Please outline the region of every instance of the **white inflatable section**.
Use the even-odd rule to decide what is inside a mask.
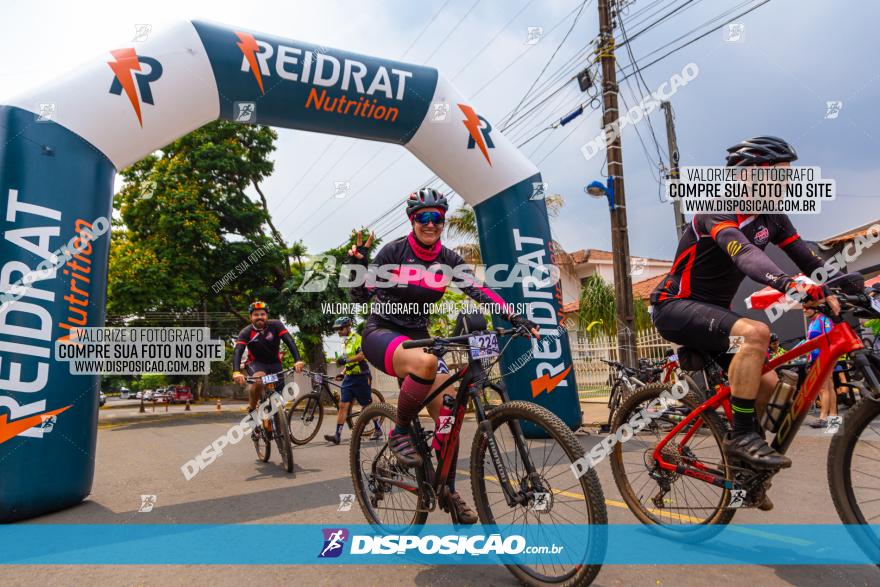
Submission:
[[[144,43],[121,45],[119,49],[134,47],[137,56],[159,59],[163,69],[161,77],[149,85],[154,104],[143,103],[136,74],[150,74],[150,65],[140,64],[141,71],[131,71],[132,81],[143,124],[139,121],[135,107],[124,89],[121,95],[110,94],[110,88],[116,74],[110,64],[119,62],[109,50],[102,58],[72,72],[61,79],[3,102],[39,114],[42,104],[55,104],[53,120],[88,141],[110,159],[118,171],[157,149],[219,117],[219,103],[217,83],[202,43],[190,21],[181,21],[153,36]],[[119,70],[126,75],[130,70],[123,67]]]
[[[490,149],[478,128],[477,134],[483,141],[485,156],[476,141],[473,149],[466,148],[470,129],[474,127],[475,122],[470,113],[481,115],[446,79],[440,75],[432,102],[425,119],[414,136],[405,146],[410,151],[471,205],[476,205],[498,194],[504,190],[538,173],[537,167],[522,154],[498,129],[493,129],[491,137],[494,147]],[[463,124],[467,130],[462,131]]]

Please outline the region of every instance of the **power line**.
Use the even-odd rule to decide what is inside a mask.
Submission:
[[[496,79],[514,64],[518,61],[520,56],[535,45],[529,45],[525,51],[515,58],[506,66],[500,71],[496,75],[473,94],[469,99],[472,99],[490,85],[492,81]],[[566,16],[561,19],[548,31],[548,35],[554,31],[558,26],[578,10],[577,6],[569,12]],[[385,218],[397,208],[401,205],[404,200],[400,200],[393,205],[386,213],[379,217],[381,219],[376,221],[370,224],[375,224],[383,218]],[[440,179],[435,175],[427,182],[420,185],[429,185]],[[454,192],[450,192],[450,195],[454,194]],[[399,227],[402,223],[398,224]],[[393,229],[396,230],[397,226]],[[343,245],[346,243],[342,243]]]
[[[718,30],[727,24],[737,19],[750,13],[771,1],[769,0],[762,0],[760,3],[738,14],[723,22],[719,25],[692,39],[670,51],[657,58],[645,65],[641,66],[641,69],[644,70],[653,65],[661,61],[667,57],[681,50],[697,41]],[[624,75],[624,79],[634,75],[634,71]],[[657,53],[662,47],[648,54]],[[698,27],[689,32],[693,32],[702,27]],[[666,46],[672,43],[668,43]],[[717,18],[712,20],[717,20]]]
[[[640,99],[644,99],[644,95],[638,85],[639,79],[650,96],[651,91],[644,79],[640,69],[639,69],[625,30],[623,19],[619,16],[618,21],[620,26],[624,41],[625,46],[631,63],[635,68],[637,74],[636,85]],[[652,122],[649,114],[644,117],[647,123],[654,146],[661,166],[663,165],[663,157],[660,146],[654,131]],[[626,82],[632,93],[632,88],[628,80]],[[637,125],[633,125],[635,126],[638,134]],[[626,107],[629,108],[624,101]],[[639,138],[641,142],[640,134]]]
[[[482,0],[475,0],[475,1],[468,10],[461,18],[441,42],[422,62],[427,63],[443,46],[447,42],[451,36],[460,26],[481,1]]]
[[[412,42],[398,59],[404,59],[409,52],[419,41],[427,30],[434,22],[449,3],[452,0],[446,0],[435,13],[415,37]]]
[[[681,4],[646,27],[638,31],[627,40],[625,31],[621,28],[621,32],[623,33],[624,40],[618,47],[629,44],[633,40],[637,38],[647,31],[655,27],[694,2],[696,0],[685,0],[684,4]],[[621,22],[622,18],[617,20]]]
[[[514,116],[518,111],[525,99],[533,89],[551,63],[574,29],[584,9],[590,0],[584,0],[581,5],[571,25],[556,48],[551,55],[523,97],[513,111],[510,117]],[[505,124],[503,120],[501,124]]]
[[[493,37],[476,52],[476,54],[480,55],[490,46],[491,46],[504,30],[506,30],[513,21],[528,7],[535,1],[533,0],[528,0],[507,22],[497,32]],[[450,78],[450,82],[454,82],[460,75],[474,63],[474,60],[469,60]]]

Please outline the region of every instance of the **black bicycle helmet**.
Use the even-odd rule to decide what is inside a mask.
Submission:
[[[779,339],[777,334],[773,333],[771,333],[770,338],[770,342],[778,342]]]
[[[728,154],[726,160],[726,166],[752,166],[796,161],[798,157],[794,148],[783,139],[771,136],[761,136],[745,140],[727,149]]]
[[[334,331],[351,325],[353,322],[351,318],[347,316],[342,316],[337,318],[334,322],[333,327]]]
[[[422,209],[429,208],[438,208],[443,210],[444,212],[448,210],[448,203],[446,197],[436,189],[430,188],[423,188],[410,194],[406,203],[406,210],[407,216],[411,218],[413,214]]]

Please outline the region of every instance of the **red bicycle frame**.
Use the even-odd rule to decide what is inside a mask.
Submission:
[[[667,359],[663,367],[662,383],[666,384],[672,382],[674,373],[678,368],[679,364],[677,360],[671,360]]]
[[[842,355],[865,347],[861,340],[847,323],[841,321],[837,323],[826,333],[792,349],[767,363],[763,369],[763,374],[794,359],[818,349],[819,355],[807,375],[799,392],[795,395],[793,403],[786,412],[771,444],[774,449],[784,454],[793,440],[796,431],[807,415],[809,408],[820,392],[822,383],[830,376],[837,361]],[[723,384],[718,386],[715,394],[695,409],[673,428],[655,447],[653,457],[662,469],[699,479],[717,486],[732,488],[732,483],[714,470],[702,463],[696,462],[691,465],[670,463],[663,457],[662,450],[681,430],[688,426],[706,410],[715,410],[721,405],[729,422],[733,420],[730,399],[731,392],[729,384]],[[677,447],[679,453],[703,424],[702,420],[686,432]]]

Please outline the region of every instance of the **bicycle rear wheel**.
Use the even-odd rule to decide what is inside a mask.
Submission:
[[[701,401],[694,391],[665,408],[656,402],[662,393],[671,389],[669,385],[656,383],[637,390],[621,403],[612,426],[612,434],[626,424],[633,433],[628,440],[616,443],[610,456],[612,472],[617,486],[628,507],[639,520],[665,536],[697,541],[704,540],[723,530],[723,525],[729,523],[736,511],[727,507],[730,501],[730,491],[694,478],[660,468],[652,455],[658,443],[675,428],[689,410],[696,408]],[[698,466],[711,473],[731,479],[732,475],[722,443],[727,427],[715,411],[705,411],[688,426],[679,431],[664,447],[663,454],[666,461],[678,464]],[[685,434],[697,427],[690,439],[682,446]],[[641,430],[635,432],[639,421],[648,420]]]
[[[323,407],[318,393],[311,393],[297,399],[289,409],[285,411],[291,440],[295,445],[304,445],[314,439],[320,429],[323,418]]]
[[[507,470],[509,485],[524,502],[513,506],[508,504],[492,458],[487,435],[479,428],[473,440],[471,459],[471,479],[474,501],[481,523],[498,525],[515,533],[528,525],[552,536],[552,525],[591,525],[577,546],[581,564],[563,563],[557,555],[549,554],[539,563],[506,565],[512,574],[527,585],[588,585],[598,573],[601,565],[594,562],[604,557],[606,545],[607,515],[602,489],[595,471],[589,470],[578,478],[571,466],[584,456],[583,448],[569,429],[559,418],[544,408],[530,402],[512,401],[497,407],[487,414],[501,458]],[[525,438],[522,433],[524,423],[542,430],[535,438]],[[529,475],[528,460],[535,475]],[[525,449],[520,451],[518,443]]]
[[[828,455],[828,479],[833,502],[842,522],[846,525],[850,534],[868,556],[874,557],[874,562],[880,566],[880,538],[876,530],[880,521],[880,478],[877,473],[880,456],[880,402],[866,395],[848,413],[842,425],[832,439]]]
[[[388,436],[396,421],[396,408],[388,404],[381,403],[368,405],[353,426],[350,447],[350,465],[353,484],[358,503],[368,522],[394,532],[402,532],[415,525],[423,525],[427,519],[429,510],[434,506],[433,493],[427,485],[423,468],[407,468],[398,464],[387,443]],[[366,435],[374,429],[373,421],[378,421],[382,432],[381,440],[372,440]]]
[[[292,447],[290,430],[288,426],[287,419],[280,410],[273,418],[275,428],[274,433],[275,439],[282,459],[282,463],[285,469],[288,473],[292,472],[294,468],[294,464]]]

